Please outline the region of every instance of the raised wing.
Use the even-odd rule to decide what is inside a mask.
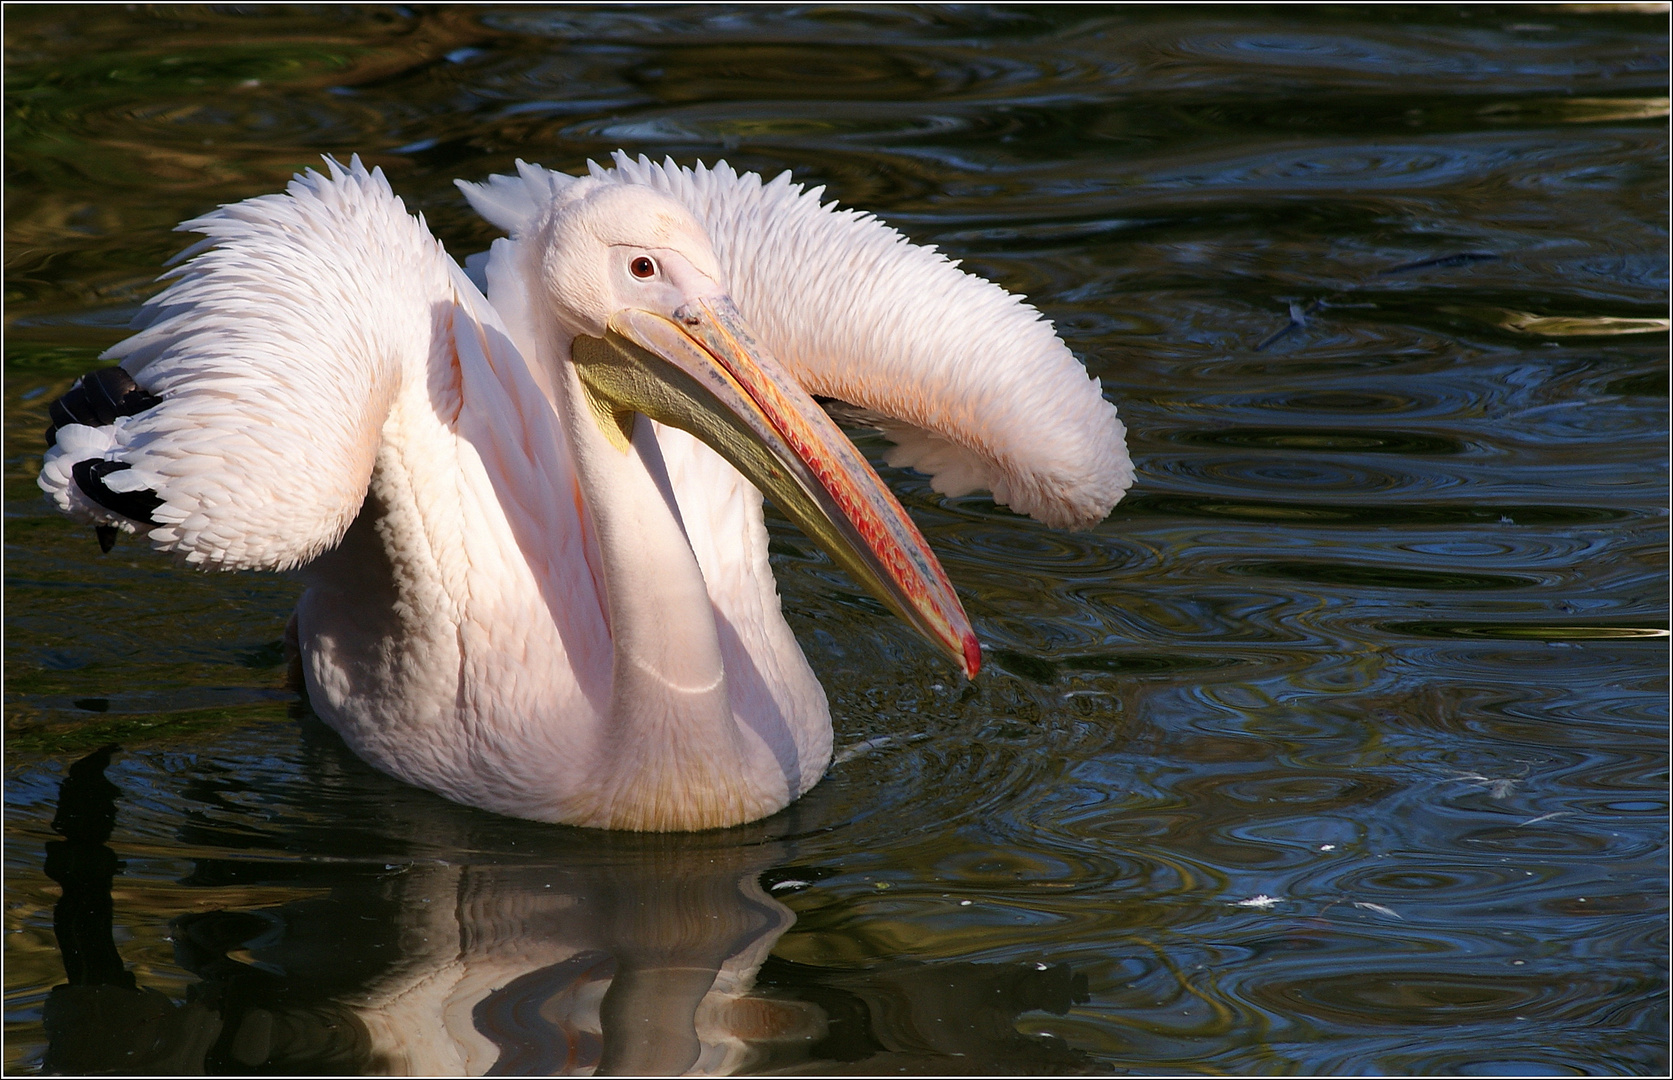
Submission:
[[[367,171],[356,157],[346,170],[329,159],[327,177],[310,170],[281,193],[230,204],[178,227],[206,237],[184,253],[171,285],[141,309],[131,336],[103,354],[122,368],[86,376],[56,409],[39,483],[61,510],[79,519],[144,535],[158,548],[202,567],[283,569],[306,563],[337,544],[362,505],[392,401],[406,383],[428,379],[434,352],[451,338],[460,285],[475,293],[421,221],[408,215],[379,170]],[[116,408],[96,407],[115,395]]]
[[[932,248],[914,244],[870,215],[819,203],[823,188],[805,190],[785,173],[768,183],[722,164],[694,169],[616,154],[614,170],[592,166],[598,181],[647,184],[682,200],[706,225],[739,307],[767,345],[811,392],[855,405],[896,443],[888,461],[928,473],[936,490],[953,495],[988,489],[998,501],[1057,527],[1088,528],[1104,518],[1133,481],[1122,424],[1101,389],[1035,309],[991,283],[964,272]],[[514,234],[527,226],[553,190],[577,179],[518,162],[519,175],[460,185],[480,214]]]

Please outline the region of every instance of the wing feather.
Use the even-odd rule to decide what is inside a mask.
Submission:
[[[179,226],[206,238],[189,249],[168,288],[144,306],[133,323],[137,332],[105,353],[162,403],[103,427],[62,427],[42,466],[41,485],[59,508],[77,518],[145,533],[154,546],[203,567],[285,569],[308,562],[339,542],[365,497],[385,417],[404,379],[424,378],[438,336],[455,305],[454,266],[420,219],[409,215],[378,169],[368,172],[356,157],[346,169],[328,158],[326,176],[309,170],[280,193],[231,204]],[[127,465],[105,480],[111,491],[149,491],[160,501],[146,522],[127,517],[89,499],[75,481],[74,466],[89,459]]]
[[[1124,429],[1114,406],[1037,310],[995,284],[965,272],[933,248],[915,244],[871,215],[822,202],[823,188],[803,189],[785,173],[768,182],[722,163],[690,169],[617,153],[613,170],[591,165],[590,174],[600,180],[648,185],[683,201],[706,225],[735,299],[764,342],[812,393],[848,402],[880,417],[878,426],[896,443],[888,462],[928,473],[936,490],[955,495],[989,489],[996,500],[1057,527],[1088,528],[1104,518],[1133,482]],[[532,222],[536,207],[572,178],[518,162],[519,177],[494,177],[485,185],[460,184],[479,212],[514,232]]]

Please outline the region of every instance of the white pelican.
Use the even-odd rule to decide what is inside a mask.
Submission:
[[[922,470],[947,495],[989,489],[997,500],[1056,527],[1088,527],[1105,517],[1132,479],[1117,412],[1035,309],[867,216],[819,203],[821,192],[719,166],[692,170],[620,155],[581,178],[518,163],[518,175],[459,185],[478,212],[508,232],[474,268],[487,296],[392,193],[381,172],[352,163],[296,176],[285,193],[233,203],[179,226],[204,236],[108,357],[122,366],[85,377],[56,405],[40,482],[62,511],[104,529],[136,532],[191,566],[225,569],[299,569],[306,586],[293,621],[311,706],[363,758],[396,777],[469,805],[530,819],[633,830],[688,830],[737,824],[777,812],[817,782],[832,756],[828,703],[782,616],[767,557],[760,488],[857,578],[974,676],[980,649],[942,569],[903,510],[810,394],[860,407],[897,443],[888,461]]]

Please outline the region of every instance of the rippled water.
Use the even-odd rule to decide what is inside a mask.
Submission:
[[[832,7],[533,9],[8,8],[6,23],[6,966],[8,1071],[656,1068],[695,1038],[707,1067],[842,1071],[1631,1072],[1666,1070],[1667,14],[1540,8],[1089,9]],[[284,577],[191,575],[128,542],[101,558],[90,535],[49,514],[34,487],[46,404],[113,342],[180,241],[170,226],[216,204],[274,191],[321,152],[365,154],[460,257],[492,240],[450,186],[528,159],[571,171],[615,149],[789,170],[1033,299],[1105,385],[1129,426],[1139,481],[1111,519],[1088,534],[1059,534],[977,498],[941,499],[915,474],[885,471],[945,560],[988,650],[988,669],[967,686],[785,524],[774,526],[775,566],[791,620],[831,694],[843,757],[813,794],[769,823],[700,837],[630,838],[537,826],[465,810],[378,776],[347,753],[285,687],[280,633],[298,588]],[[61,790],[70,764],[117,741],[102,788],[95,759]]]

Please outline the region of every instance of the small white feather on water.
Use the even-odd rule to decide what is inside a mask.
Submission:
[[[840,749],[834,754],[831,765],[833,768],[849,761],[890,745],[896,741],[895,737],[886,735],[862,741]]]
[[[1261,910],[1267,910],[1283,902],[1278,898],[1264,894],[1260,894],[1253,897],[1240,901],[1235,902],[1233,906],[1246,907]]]
[[[1369,910],[1395,918],[1403,921],[1403,917],[1398,914],[1395,910],[1387,906],[1371,902],[1353,902],[1353,907]]]

